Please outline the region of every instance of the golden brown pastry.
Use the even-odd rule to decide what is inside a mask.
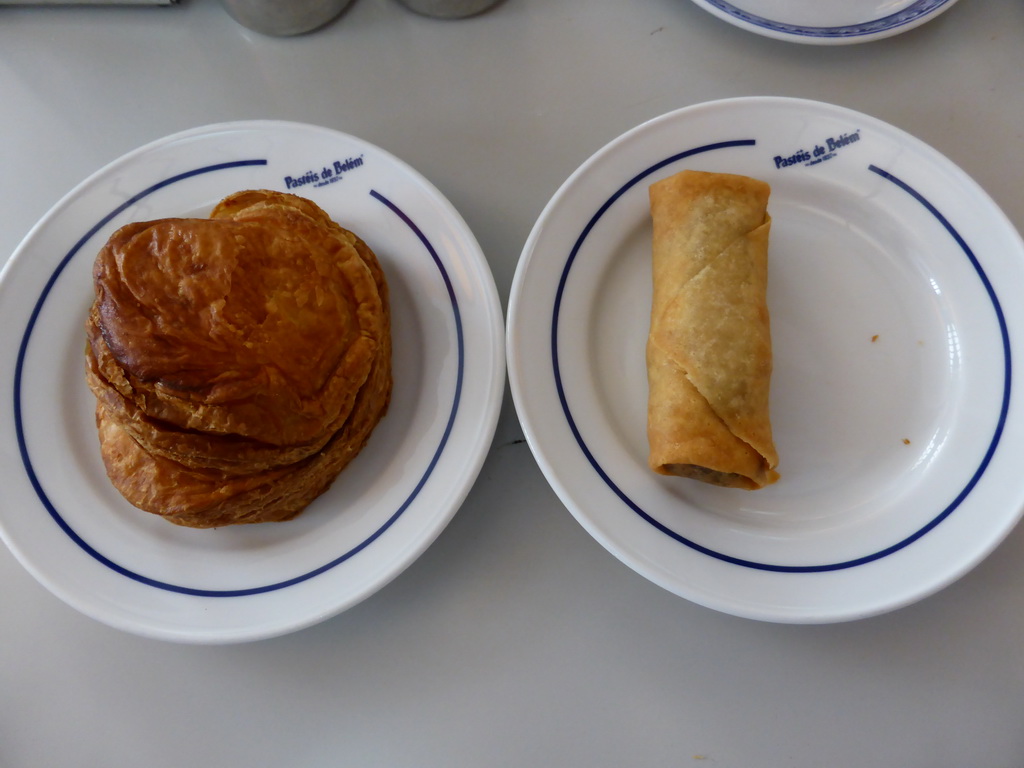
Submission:
[[[114,233],[97,258],[94,270],[96,293],[94,316],[102,342],[90,338],[100,374],[152,416],[184,428],[236,434],[275,444],[303,443],[340,426],[366,376],[383,332],[381,300],[372,275],[354,246],[285,200],[243,220],[168,219],[128,225]]]
[[[348,421],[320,451],[300,461],[247,474],[232,474],[209,468],[191,467],[146,451],[109,416],[104,405],[98,402],[96,413],[102,455],[108,476],[117,490],[133,505],[178,525],[199,528],[210,528],[238,524],[285,521],[293,518],[329,487],[336,477],[361,450],[388,406],[391,381],[389,355],[382,355],[375,365],[367,384],[360,392]]]
[[[146,392],[134,386],[108,348],[100,331],[99,301],[96,301],[87,321],[87,379],[96,397],[105,403],[108,415],[149,451],[191,465],[208,467],[236,473],[259,470],[301,459],[320,449],[331,437],[347,415],[355,396],[354,385],[337,404],[336,416],[320,433],[300,442],[268,441],[266,431],[252,438],[252,430],[224,427],[212,431],[195,421],[185,426],[168,421],[164,403],[158,401],[147,409]],[[298,197],[265,191],[249,191],[233,195],[218,204],[211,216],[244,218],[262,223],[266,217],[261,215],[270,206],[286,204],[311,217],[325,234],[339,239],[344,247],[351,246],[366,267],[381,303],[380,311],[367,318],[378,338],[389,339],[390,331],[387,285],[376,257],[364,242],[332,221],[313,203]],[[342,381],[358,385],[360,368],[349,367]],[[290,337],[284,333],[279,339],[287,344]]]
[[[98,255],[94,269],[95,301],[87,321],[86,378],[97,399],[97,419],[105,465],[115,486],[135,505],[181,524],[203,527],[289,518],[316,497],[362,446],[388,406],[391,386],[390,311],[386,281],[374,254],[363,241],[334,222],[314,203],[290,194],[255,189],[223,199],[208,219],[169,219],[131,224],[116,231]]]
[[[766,297],[768,237],[771,223],[766,209],[771,188],[764,182],[738,175],[685,171],[651,185],[649,192],[653,227],[653,304],[647,349],[649,466],[657,473],[692,478],[722,486],[756,489],[776,481],[778,458],[772,437],[769,413],[769,388],[772,366],[770,327]]]

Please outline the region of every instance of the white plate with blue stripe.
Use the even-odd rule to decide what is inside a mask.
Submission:
[[[747,618],[794,623],[824,623],[874,615],[911,603],[949,584],[984,558],[1016,524],[1024,507],[1022,377],[1012,375],[1014,361],[1024,360],[1024,304],[1013,297],[1024,282],[1024,245],[1012,225],[977,184],[938,152],[893,126],[842,107],[802,100],[766,97],[734,99],[697,105],[650,120],[600,149],[569,178],[544,209],[523,250],[510,297],[506,343],[511,390],[529,444],[555,492],[583,526],[614,555],[658,585],[702,605]],[[774,352],[771,410],[782,480],[753,493],[656,475],[647,468],[645,345],[649,323],[651,281],[648,185],[687,168],[749,175],[770,182],[769,296]]]
[[[696,4],[718,17],[736,26],[763,36],[805,44],[834,45],[866,42],[896,35],[920,26],[952,7],[957,0],[902,0],[895,2],[880,0],[693,0]]]
[[[17,558],[38,580],[73,607],[109,625],[145,636],[191,643],[239,642],[279,635],[322,621],[361,601],[399,574],[425,550],[456,512],[476,478],[494,434],[504,388],[505,366],[502,310],[490,270],[470,229],[440,192],[404,162],[361,139],[329,129],[280,121],[250,121],[202,127],[159,140],[121,158],[77,186],[33,228],[0,274],[0,398],[6,413],[0,424],[4,456],[0,535]],[[311,199],[373,247],[388,278],[392,301],[394,388],[390,409],[365,448],[327,491],[295,521],[209,530],[182,529],[128,505],[108,482],[100,456],[93,417],[94,401],[83,380],[84,319],[92,300],[91,267],[97,251],[116,228],[129,222],[173,216],[203,216],[226,194],[251,187],[290,191]]]

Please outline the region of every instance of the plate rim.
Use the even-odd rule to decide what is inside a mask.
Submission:
[[[961,577],[989,554],[1013,529],[1024,514],[1024,506],[1010,511],[1001,525],[994,526],[993,540],[955,568],[934,581],[930,587],[902,601],[879,601],[868,610],[831,612],[818,615],[781,614],[727,600],[717,601],[687,592],[676,580],[665,578],[645,556],[622,542],[623,534],[607,530],[574,500],[570,482],[560,475],[544,448],[527,411],[528,376],[519,368],[519,350],[528,343],[519,339],[519,321],[526,275],[537,253],[536,248],[550,219],[584,173],[600,165],[608,154],[629,147],[658,123],[683,121],[694,112],[768,103],[783,108],[826,110],[830,116],[838,114],[865,120],[910,143],[924,155],[951,171],[978,193],[989,211],[1015,238],[1019,254],[1024,253],[1024,242],[1010,220],[985,191],[958,166],[931,146],[900,128],[874,117],[843,106],[810,99],[773,96],[749,96],[727,98],[694,104],[673,110],[645,121],[612,139],[582,162],[563,183],[544,207],[523,249],[513,282],[509,301],[506,342],[511,393],[528,443],[552,489],[585,530],[621,561],[651,581],[680,596],[711,608],[742,617],[785,623],[823,623],[849,620],[887,612],[934,593]],[[1000,438],[1010,400],[1009,349],[1003,336],[1007,370],[1001,416],[993,446]],[[555,317],[544,323],[550,337],[542,346],[548,350],[556,346]],[[589,214],[581,214],[573,232],[585,231],[584,221]],[[554,378],[550,369],[557,362],[553,357],[545,362],[548,378]],[[569,429],[578,446],[581,442],[570,423]],[[620,184],[629,175],[628,171],[618,175]],[[1000,312],[1000,326],[1005,335],[1005,325]],[[552,396],[550,391],[544,398],[546,407]],[[558,421],[564,420],[564,412],[558,411]],[[977,474],[983,474],[987,456]],[[613,484],[611,490],[622,498]],[[554,398],[562,403],[560,392]]]
[[[911,6],[883,16],[858,23],[838,26],[812,26],[778,21],[741,9],[728,0],[692,0],[695,4],[717,17],[739,28],[768,38],[810,45],[841,45],[861,43],[887,38],[909,31],[933,19],[956,4],[957,0],[917,0]]]
[[[406,223],[433,259],[449,294],[451,321],[455,322],[459,355],[451,408],[441,440],[409,497],[372,534],[334,560],[304,573],[299,577],[263,587],[238,590],[205,590],[169,585],[169,592],[201,600],[275,592],[310,581],[372,545],[412,504],[447,447],[465,387],[476,387],[475,436],[464,434],[466,460],[424,520],[419,537],[400,540],[384,571],[366,580],[326,613],[318,607],[305,617],[290,614],[282,621],[261,621],[251,628],[166,625],[140,617],[138,611],[111,615],[95,608],[96,600],[82,597],[48,572],[45,557],[34,556],[13,536],[5,523],[7,504],[0,511],[0,537],[18,562],[49,591],[75,609],[107,625],[140,635],[181,642],[210,643],[244,642],[290,633],[327,619],[366,599],[404,571],[425,551],[450,522],[475,484],[492,444],[501,409],[507,372],[504,350],[504,317],[492,270],[472,230],[444,194],[412,166],[386,150],[358,136],[328,127],[292,120],[254,119],[218,122],[187,128],[144,143],[103,165],[66,192],[27,232],[0,271],[0,289],[5,289],[20,260],[32,253],[33,242],[74,204],[89,195],[91,186],[115,174],[128,172],[141,158],[165,152],[185,140],[216,141],[217,135],[243,132],[281,136],[316,133],[328,140],[335,138],[369,150],[389,164],[389,170],[410,182],[419,197],[443,211],[443,231],[457,233],[465,245],[448,267],[470,265],[472,290],[479,295],[458,298],[443,260],[418,226],[392,200],[370,188],[370,194]],[[31,312],[18,314],[24,324],[11,349],[17,348],[17,365],[10,377],[15,398],[11,405],[15,423],[4,431],[16,441],[19,461],[6,470],[26,477],[42,507],[50,504],[34,475],[25,443],[19,394],[23,360],[38,315],[58,275],[79,250],[104,225],[147,194],[192,174],[178,174],[116,204],[111,212],[97,211],[103,217],[79,239],[67,254],[55,256],[38,282],[45,285],[29,302]],[[478,370],[467,377],[462,314],[466,300],[488,329],[479,342]],[[68,528],[58,512],[47,507],[50,516],[77,547],[110,571],[149,587],[168,589],[167,585],[131,573],[109,561]],[[228,163],[219,165],[267,165],[263,163]]]

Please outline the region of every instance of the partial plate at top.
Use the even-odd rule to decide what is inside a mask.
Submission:
[[[247,121],[206,126],[161,139],[117,160],[76,187],[34,227],[0,274],[0,399],[6,412],[0,424],[3,453],[0,537],[32,575],[69,604],[103,623],[145,636],[192,643],[238,642],[283,634],[323,620],[359,602],[399,574],[425,550],[456,512],[477,476],[493,436],[504,388],[503,316],[491,272],[468,226],[440,192],[406,163],[362,139],[325,128],[283,121]],[[338,222],[364,239],[379,257],[391,294],[394,385],[390,408],[365,447],[328,490],[293,521],[207,530],[181,528],[130,506],[106,480],[93,415],[95,402],[84,381],[85,319],[93,296],[91,269],[98,250],[114,230],[128,222],[178,216],[206,216],[217,201],[238,190],[261,188],[289,191],[313,200]]]
[[[633,129],[598,151],[569,178],[546,206],[525,245],[510,295],[506,346],[512,394],[529,444],[552,487],[581,524],[614,555],[652,581],[685,598],[738,616],[782,622],[830,622],[878,614],[923,598],[959,577],[987,555],[1018,521],[1024,504],[1022,378],[1012,376],[1013,361],[1024,359],[1024,304],[1013,297],[1024,281],[1024,245],[1011,224],[979,186],[939,153],[894,126],[842,107],[804,100],[764,97],[711,102],[672,112]],[[750,492],[657,475],[647,467],[645,349],[651,305],[649,184],[685,169],[745,174],[771,183],[768,301],[774,350],[771,411],[782,478],[773,486]]]
[[[763,36],[806,44],[829,45],[860,43],[900,34],[923,24],[953,6],[956,0],[902,0],[895,2],[880,0],[692,0],[699,6],[731,24]]]

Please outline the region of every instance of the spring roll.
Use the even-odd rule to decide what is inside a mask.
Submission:
[[[653,227],[653,304],[647,349],[649,465],[658,474],[692,478],[716,485],[754,490],[776,482],[778,461],[769,418],[769,387],[772,368],[772,352],[766,295],[768,238],[771,220],[766,210],[771,187],[762,181],[738,175],[685,171],[651,185],[649,192]]]

